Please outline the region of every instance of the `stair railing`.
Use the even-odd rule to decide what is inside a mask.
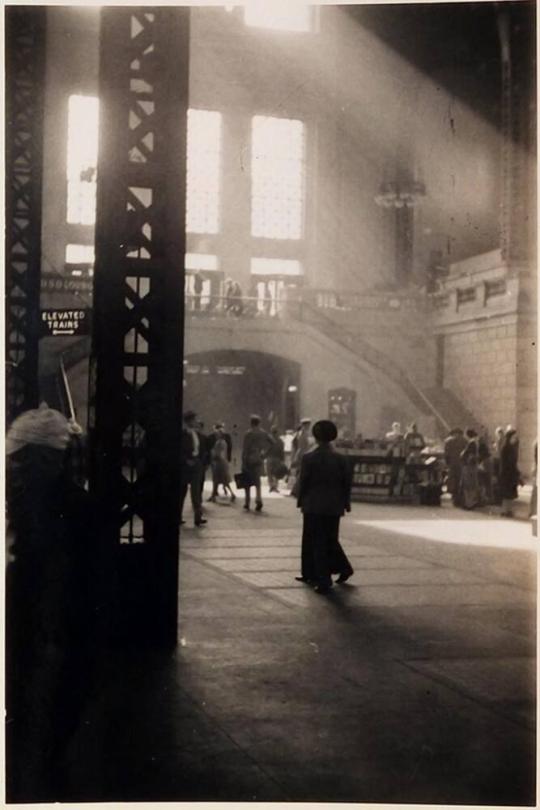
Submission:
[[[365,340],[334,320],[318,308],[304,300],[299,302],[298,315],[300,321],[319,327],[323,332],[341,345],[356,353],[360,350],[362,358],[382,371],[402,388],[411,400],[424,412],[433,416],[444,430],[449,431],[451,426],[436,407],[426,395],[399,366],[387,355],[372,346]]]

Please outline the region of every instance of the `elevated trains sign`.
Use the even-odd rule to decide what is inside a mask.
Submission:
[[[42,336],[85,336],[90,334],[91,310],[87,308],[52,308],[41,310],[41,332]]]

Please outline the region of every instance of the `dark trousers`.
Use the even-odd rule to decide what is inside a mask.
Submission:
[[[352,567],[339,541],[339,530],[340,516],[328,515],[303,514],[302,552],[301,560],[302,568],[301,572],[304,579],[325,586],[331,584],[331,574],[338,574],[349,575],[353,573]]]
[[[180,510],[182,515],[185,500],[188,488],[190,489],[191,500],[195,522],[199,521],[202,515],[202,483],[203,467],[200,461],[195,460],[192,465],[184,466],[182,470],[182,475],[180,495]]]

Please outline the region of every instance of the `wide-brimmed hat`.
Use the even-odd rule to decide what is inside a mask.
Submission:
[[[71,430],[67,419],[62,413],[44,404],[38,408],[26,411],[14,420],[6,436],[6,454],[10,455],[27,445],[40,445],[59,450],[65,450],[70,440]]]
[[[313,435],[317,441],[324,442],[331,442],[337,438],[338,433],[336,425],[331,420],[321,420],[316,422],[312,429]]]

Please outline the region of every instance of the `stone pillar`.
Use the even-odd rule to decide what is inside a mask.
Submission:
[[[523,475],[528,475],[532,466],[532,445],[537,433],[537,322],[536,221],[535,124],[533,87],[534,31],[519,8],[507,8],[503,3],[497,17],[501,49],[502,141],[502,190],[500,220],[500,232],[502,256],[509,269],[509,273],[519,279],[519,292],[517,314],[516,391],[516,425],[521,441],[520,460]]]
[[[243,293],[247,296],[250,284],[250,265],[249,261],[251,236],[251,118],[246,114],[232,110],[223,114],[221,227],[220,232],[221,267],[225,275],[240,283]]]

